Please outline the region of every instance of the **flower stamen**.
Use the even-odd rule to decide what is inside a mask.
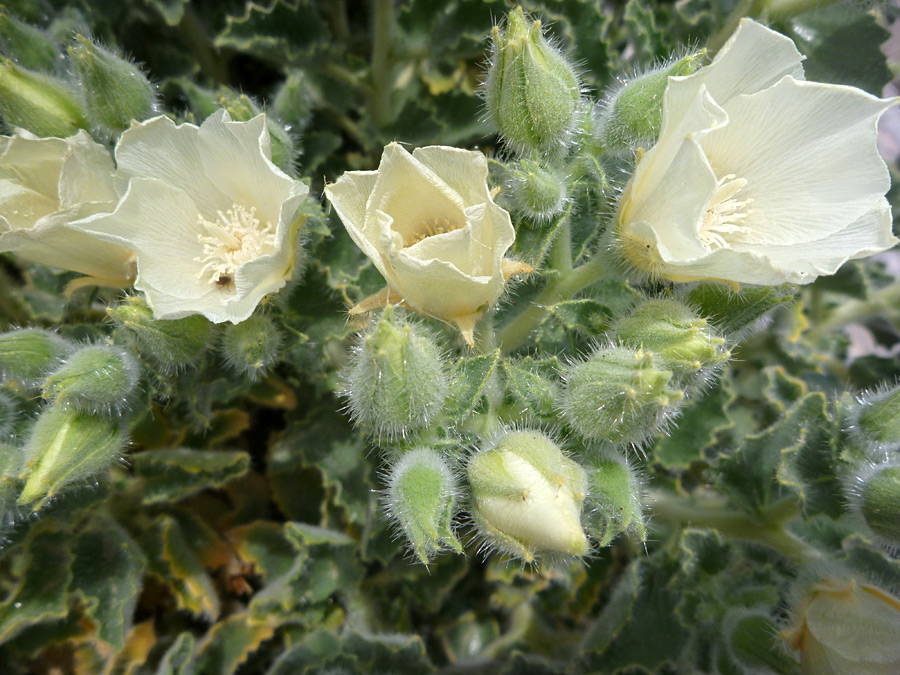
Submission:
[[[272,223],[267,221],[264,227],[260,227],[261,222],[255,215],[256,207],[247,208],[234,203],[231,208],[223,212],[219,209],[215,221],[208,220],[202,214],[198,216],[198,222],[206,232],[197,235],[197,240],[203,244],[203,255],[193,259],[197,262],[205,263],[195,278],[201,279],[207,277],[210,284],[222,288],[234,287],[235,274],[239,266],[260,256],[275,253],[275,228]]]
[[[753,202],[752,198],[747,198],[742,201],[732,198],[747,185],[748,181],[742,178],[738,178],[733,174],[728,174],[717,180],[717,187],[710,201],[710,205],[700,225],[698,234],[701,244],[709,251],[722,248],[732,248],[729,240],[736,235],[747,235],[751,231],[748,227],[742,224],[752,212],[747,206]]]
[[[442,218],[434,218],[423,221],[417,232],[408,238],[405,248],[408,248],[425,239],[434,236],[451,232],[462,228],[463,226],[458,224],[452,223],[449,219],[441,217]]]

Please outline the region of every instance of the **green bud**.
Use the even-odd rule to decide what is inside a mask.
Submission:
[[[576,113],[581,96],[579,82],[570,62],[543,37],[540,20],[530,25],[521,8],[516,8],[508,14],[505,29],[495,27],[492,36],[492,52],[484,92],[488,113],[507,143],[521,155],[532,149],[545,150],[566,145],[570,142],[576,123]]]
[[[532,160],[521,160],[512,166],[509,187],[515,211],[523,217],[539,222],[545,222],[563,211],[568,201],[568,195],[566,181],[559,173]]]
[[[562,397],[561,407],[567,420],[575,431],[588,440],[638,444],[660,430],[676,411],[684,393],[671,387],[672,371],[665,368],[648,352],[620,347],[599,348],[588,360],[570,366],[565,376],[566,384]]]
[[[462,554],[462,548],[452,529],[452,520],[458,498],[458,492],[454,476],[447,464],[435,450],[428,448],[418,448],[405,453],[388,470],[388,488],[386,492],[386,506],[389,514],[406,537],[419,560],[426,565],[433,556],[443,548],[448,548]]]
[[[38,136],[64,138],[75,134],[79,129],[89,127],[83,108],[65,82],[59,79],[18,67],[10,59],[0,59],[0,112],[9,126],[25,128]]]
[[[624,456],[610,449],[606,449],[590,460],[586,465],[588,479],[587,514],[588,527],[598,538],[599,546],[607,546],[620,532],[643,541],[647,538],[642,513],[641,495],[642,489],[640,477],[629,464]]]
[[[286,123],[288,131],[299,133],[305,128],[311,118],[314,102],[305,73],[301,70],[288,71],[287,77],[276,93],[272,102],[271,110],[274,116]]]
[[[472,516],[486,549],[495,549],[530,563],[541,554],[559,554],[579,556],[587,553],[589,544],[581,524],[581,514],[587,488],[586,474],[581,466],[565,456],[557,445],[546,435],[535,431],[514,431],[506,433],[490,448],[472,456],[468,463],[467,473],[472,495]]]
[[[609,150],[623,149],[641,145],[653,144],[658,136],[662,119],[663,97],[670,77],[690,75],[700,66],[706,54],[705,48],[636,76],[626,83],[610,97],[606,112],[602,146]]]
[[[714,332],[705,320],[683,303],[670,299],[652,299],[637,306],[630,315],[620,319],[613,327],[613,335],[625,346],[650,351],[661,357],[676,376],[683,381],[724,362],[731,354],[725,347],[725,340]]]
[[[894,460],[866,465],[849,478],[846,488],[851,508],[862,520],[873,534],[892,546],[900,545],[900,460]]]
[[[133,296],[127,298],[120,304],[107,310],[111,318],[120,326],[134,346],[136,353],[148,356],[164,372],[170,372],[196,365],[203,357],[216,333],[214,325],[200,315],[193,315],[181,319],[167,320],[155,320],[151,308],[140,298]]]
[[[266,122],[271,144],[271,160],[281,169],[287,171],[291,170],[297,155],[294,143],[286,129],[274,117],[267,115]],[[227,88],[222,88],[219,94],[219,105],[227,110],[233,121],[247,121],[265,112],[253,99],[243,94]]]
[[[24,67],[40,71],[52,71],[56,70],[60,62],[57,42],[50,34],[36,27],[21,21],[0,6],[0,49],[5,55],[13,58]]]
[[[15,378],[29,384],[33,383],[58,365],[69,349],[68,343],[54,333],[41,329],[30,328],[11,331],[0,335],[0,376],[5,379]]]
[[[27,460],[25,468],[31,471],[17,502],[22,505],[32,505],[35,511],[47,500],[51,499],[68,485],[88,478],[104,470],[120,456],[126,440],[125,436],[117,422],[106,417],[82,413],[59,407],[51,407],[42,413],[33,427],[25,448]]]
[[[864,444],[876,450],[890,446],[900,444],[900,384],[890,389],[869,393],[861,398],[850,414],[850,429]]]
[[[169,86],[175,86],[187,101],[188,105],[196,120],[200,121],[204,120],[215,112],[220,107],[219,102],[219,97],[215,91],[200,86],[186,77],[182,77],[174,80],[169,80]]]
[[[436,345],[422,328],[408,322],[396,310],[389,306],[378,321],[363,336],[352,357],[345,378],[350,411],[355,422],[365,430],[390,438],[402,436],[426,426],[441,410],[448,386],[442,357]]]
[[[120,413],[127,405],[140,377],[140,367],[134,356],[123,348],[106,345],[89,345],[81,348],[71,354],[59,369],[47,376],[42,385],[44,398],[62,406],[70,406],[79,411],[101,414]]]
[[[70,57],[81,79],[90,119],[97,125],[115,132],[122,131],[129,127],[133,120],[142,121],[152,116],[155,111],[155,90],[142,71],[133,64],[83,36],[79,35],[69,50]]]
[[[228,325],[222,334],[221,353],[227,364],[239,374],[251,380],[256,380],[268,371],[277,361],[281,353],[283,338],[281,333],[272,321],[267,316],[255,315],[240,323]]]

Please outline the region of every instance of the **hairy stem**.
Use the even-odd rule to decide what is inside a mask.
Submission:
[[[395,17],[394,12],[393,0],[373,0],[373,40],[371,56],[371,79],[370,112],[373,125],[377,128],[381,128],[387,125],[391,120],[390,74],[391,76],[390,52],[392,47]]]

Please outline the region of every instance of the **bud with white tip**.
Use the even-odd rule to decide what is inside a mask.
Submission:
[[[42,383],[43,397],[56,404],[84,412],[102,414],[119,414],[126,408],[140,377],[140,367],[136,359],[129,351],[117,346],[97,344],[83,346],[72,353],[59,368],[47,376]]]
[[[537,430],[506,431],[491,447],[472,456],[467,465],[467,473],[471,491],[471,513],[485,549],[495,549],[530,563],[542,554],[580,556],[588,552],[589,544],[581,523],[582,510],[587,488],[587,478],[583,468],[564,454],[552,439]]]
[[[452,520],[460,496],[455,477],[449,466],[435,450],[428,448],[418,448],[406,452],[390,466],[387,472],[388,487],[384,496],[388,513],[406,537],[419,560],[426,565],[438,551],[447,548],[462,554],[462,548],[452,529]]]

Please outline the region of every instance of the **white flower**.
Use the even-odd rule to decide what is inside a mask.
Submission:
[[[891,210],[884,196],[889,186],[889,173],[876,148],[876,119],[895,102],[882,100],[852,87],[803,81],[802,57],[789,39],[746,18],[712,63],[689,76],[670,78],[664,99],[662,128],[656,145],[642,156],[620,203],[616,228],[622,252],[631,263],[654,276],[679,281],[714,279],[760,284],[809,283],[819,275],[833,274],[843,262],[883,251],[898,242],[891,233]]]
[[[325,192],[352,238],[384,277],[390,290],[360,304],[359,312],[388,301],[392,292],[417,312],[456,324],[470,344],[474,324],[485,310],[496,302],[504,290],[508,275],[531,270],[527,266],[502,259],[514,241],[515,233],[508,213],[494,203],[487,186],[488,163],[482,153],[441,146],[418,148],[411,154],[396,142],[385,147],[378,171],[356,171],[344,173],[337,182],[326,187]]]
[[[284,287],[296,260],[295,235],[300,223],[295,214],[309,188],[285,174],[272,163],[270,141],[263,114],[245,122],[232,122],[225,110],[219,110],[198,127],[191,124],[176,125],[165,116],[134,124],[122,135],[115,152],[120,177],[127,181],[128,189],[112,214],[100,214],[78,221],[71,226],[98,237],[133,249],[137,256],[136,289],[143,291],[157,319],[172,319],[200,313],[215,323],[229,321],[236,323],[248,318],[263,297]]]
[[[19,128],[13,136],[0,138],[0,252],[11,251],[22,258],[88,275],[94,282],[128,285],[134,274],[133,255],[127,248],[99,241],[92,236],[66,228],[67,223],[100,211],[112,211],[119,197],[114,186],[114,166],[108,151],[82,131],[66,139],[38,137]]]

